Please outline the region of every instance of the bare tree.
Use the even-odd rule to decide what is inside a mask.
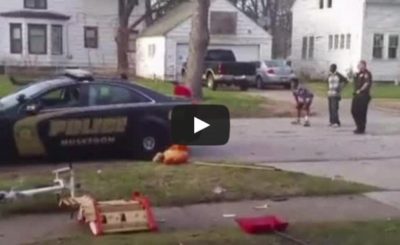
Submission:
[[[290,54],[291,42],[291,35],[292,17],[291,8],[295,0],[229,0],[244,12],[248,16],[261,25],[266,30],[270,32],[273,38],[273,45],[272,56],[276,58],[286,58]]]
[[[210,0],[196,0],[196,6],[195,11],[192,18],[192,24],[190,36],[189,57],[188,56],[187,71],[185,77],[185,83],[189,85],[193,92],[193,96],[195,100],[203,100],[202,85],[202,78],[204,58],[206,54],[210,36],[208,26],[208,20],[210,4]]]
[[[132,0],[119,0],[118,3],[119,13],[118,11],[119,19],[119,23],[118,30],[116,38],[117,47],[118,63],[118,69],[119,73],[128,73],[129,67],[128,55],[130,31],[129,24],[130,17],[138,1]]]
[[[132,23],[130,23],[132,13],[135,8],[139,2],[138,0],[118,0],[118,10],[119,24],[117,33],[116,37],[118,61],[118,69],[119,73],[128,73],[129,68],[129,64],[128,53],[129,49],[130,33],[135,30],[143,21],[147,27],[148,26],[152,25],[157,19],[161,17],[170,9],[174,7],[181,2],[186,1],[187,0],[159,0],[155,1],[149,0],[144,0],[146,12]]]

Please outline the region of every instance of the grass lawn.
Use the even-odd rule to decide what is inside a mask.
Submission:
[[[374,99],[400,99],[400,86],[396,86],[392,84],[374,84],[373,88],[372,89],[372,95]],[[309,86],[312,91],[318,95],[324,97],[326,97],[327,89],[327,84],[323,82],[311,82],[306,84]],[[343,94],[343,98],[352,98],[353,96],[353,84],[350,84],[344,89]]]
[[[0,75],[0,97],[2,97],[9,94],[10,93],[16,90],[19,87],[14,86],[8,79],[7,77]]]
[[[227,106],[229,109],[232,117],[237,118],[246,118],[250,117],[254,118],[273,117],[288,117],[293,116],[293,109],[291,105],[283,102],[278,103],[261,96],[250,95],[248,92],[243,92],[236,89],[220,88],[222,90],[213,91],[204,87],[203,91],[205,103],[210,104],[218,104]],[[173,90],[172,84],[165,82],[149,80],[139,80],[139,83],[145,86],[165,94],[171,95]]]
[[[296,243],[285,240],[274,235],[264,235],[252,236],[244,234],[238,229],[233,228],[231,229],[226,229],[215,229],[211,231],[187,232],[137,234],[117,235],[106,236],[99,238],[94,238],[88,235],[83,235],[65,239],[60,239],[51,241],[36,243],[33,245],[51,245],[55,244],[64,245],[123,245],[127,244],[132,245],[197,245],[227,245],[245,245],[291,245]],[[304,241],[305,244],[342,245],[388,245],[399,244],[400,238],[400,221],[373,221],[375,222],[343,223],[322,224],[308,225],[298,224],[290,227],[288,233],[297,239]]]
[[[148,163],[115,163],[101,166],[88,165],[77,166],[77,172],[78,180],[82,186],[83,192],[92,194],[100,200],[106,200],[122,198],[128,198],[132,191],[139,191],[150,197],[155,206],[176,206],[199,203],[259,199],[286,196],[313,196],[360,193],[376,190],[375,188],[369,187],[363,185],[287,172],[266,170],[252,170],[239,168],[211,167],[191,165],[176,167],[170,167]],[[15,169],[12,173],[0,173],[0,190],[6,190],[12,187],[16,189],[47,185],[51,183],[52,177],[47,170],[27,171]],[[16,202],[11,205],[1,205],[0,210],[0,215],[16,213],[39,212],[46,212],[57,211],[56,202],[54,196],[45,196],[29,200],[25,200],[20,203]],[[218,186],[222,187],[228,191],[222,195],[217,195],[212,191]],[[101,168],[101,174],[97,173]]]

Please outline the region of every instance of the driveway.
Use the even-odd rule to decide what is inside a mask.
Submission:
[[[381,111],[372,103],[369,114],[368,131],[367,135],[361,136],[353,134],[354,124],[350,114],[350,100],[343,100],[341,106],[342,128],[337,129],[329,128],[326,107],[326,99],[316,97],[313,110],[317,112],[317,116],[312,119],[312,127],[292,126],[290,118],[270,119],[254,119],[232,120],[230,141],[226,146],[194,148],[194,157],[199,160],[232,161],[249,162],[272,166],[282,169],[320,176],[350,180],[380,187],[394,192],[371,194],[370,196],[378,200],[396,207],[400,208],[400,180],[399,176],[400,170],[400,119],[399,114]],[[272,99],[286,101],[292,101],[290,91],[274,91],[268,90],[252,92]]]

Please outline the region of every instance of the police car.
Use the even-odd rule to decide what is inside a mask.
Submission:
[[[32,83],[12,94],[0,99],[0,142],[1,146],[0,155],[2,159],[11,157],[26,158],[48,157],[66,160],[75,157],[87,157],[100,156],[112,154],[120,156],[127,154],[142,158],[149,158],[159,151],[167,147],[171,143],[170,127],[170,117],[171,111],[176,105],[189,104],[187,102],[174,99],[138,85],[119,80],[95,78],[88,72],[80,70],[71,70],[53,78]]]

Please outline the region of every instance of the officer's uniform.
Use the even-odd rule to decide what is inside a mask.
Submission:
[[[354,86],[355,86],[355,92],[359,90],[367,83],[369,85],[365,89],[358,94],[355,93],[352,104],[352,114],[357,127],[356,133],[364,133],[366,129],[367,118],[367,114],[368,108],[371,98],[370,92],[372,84],[372,75],[370,71],[364,70],[357,73]]]

